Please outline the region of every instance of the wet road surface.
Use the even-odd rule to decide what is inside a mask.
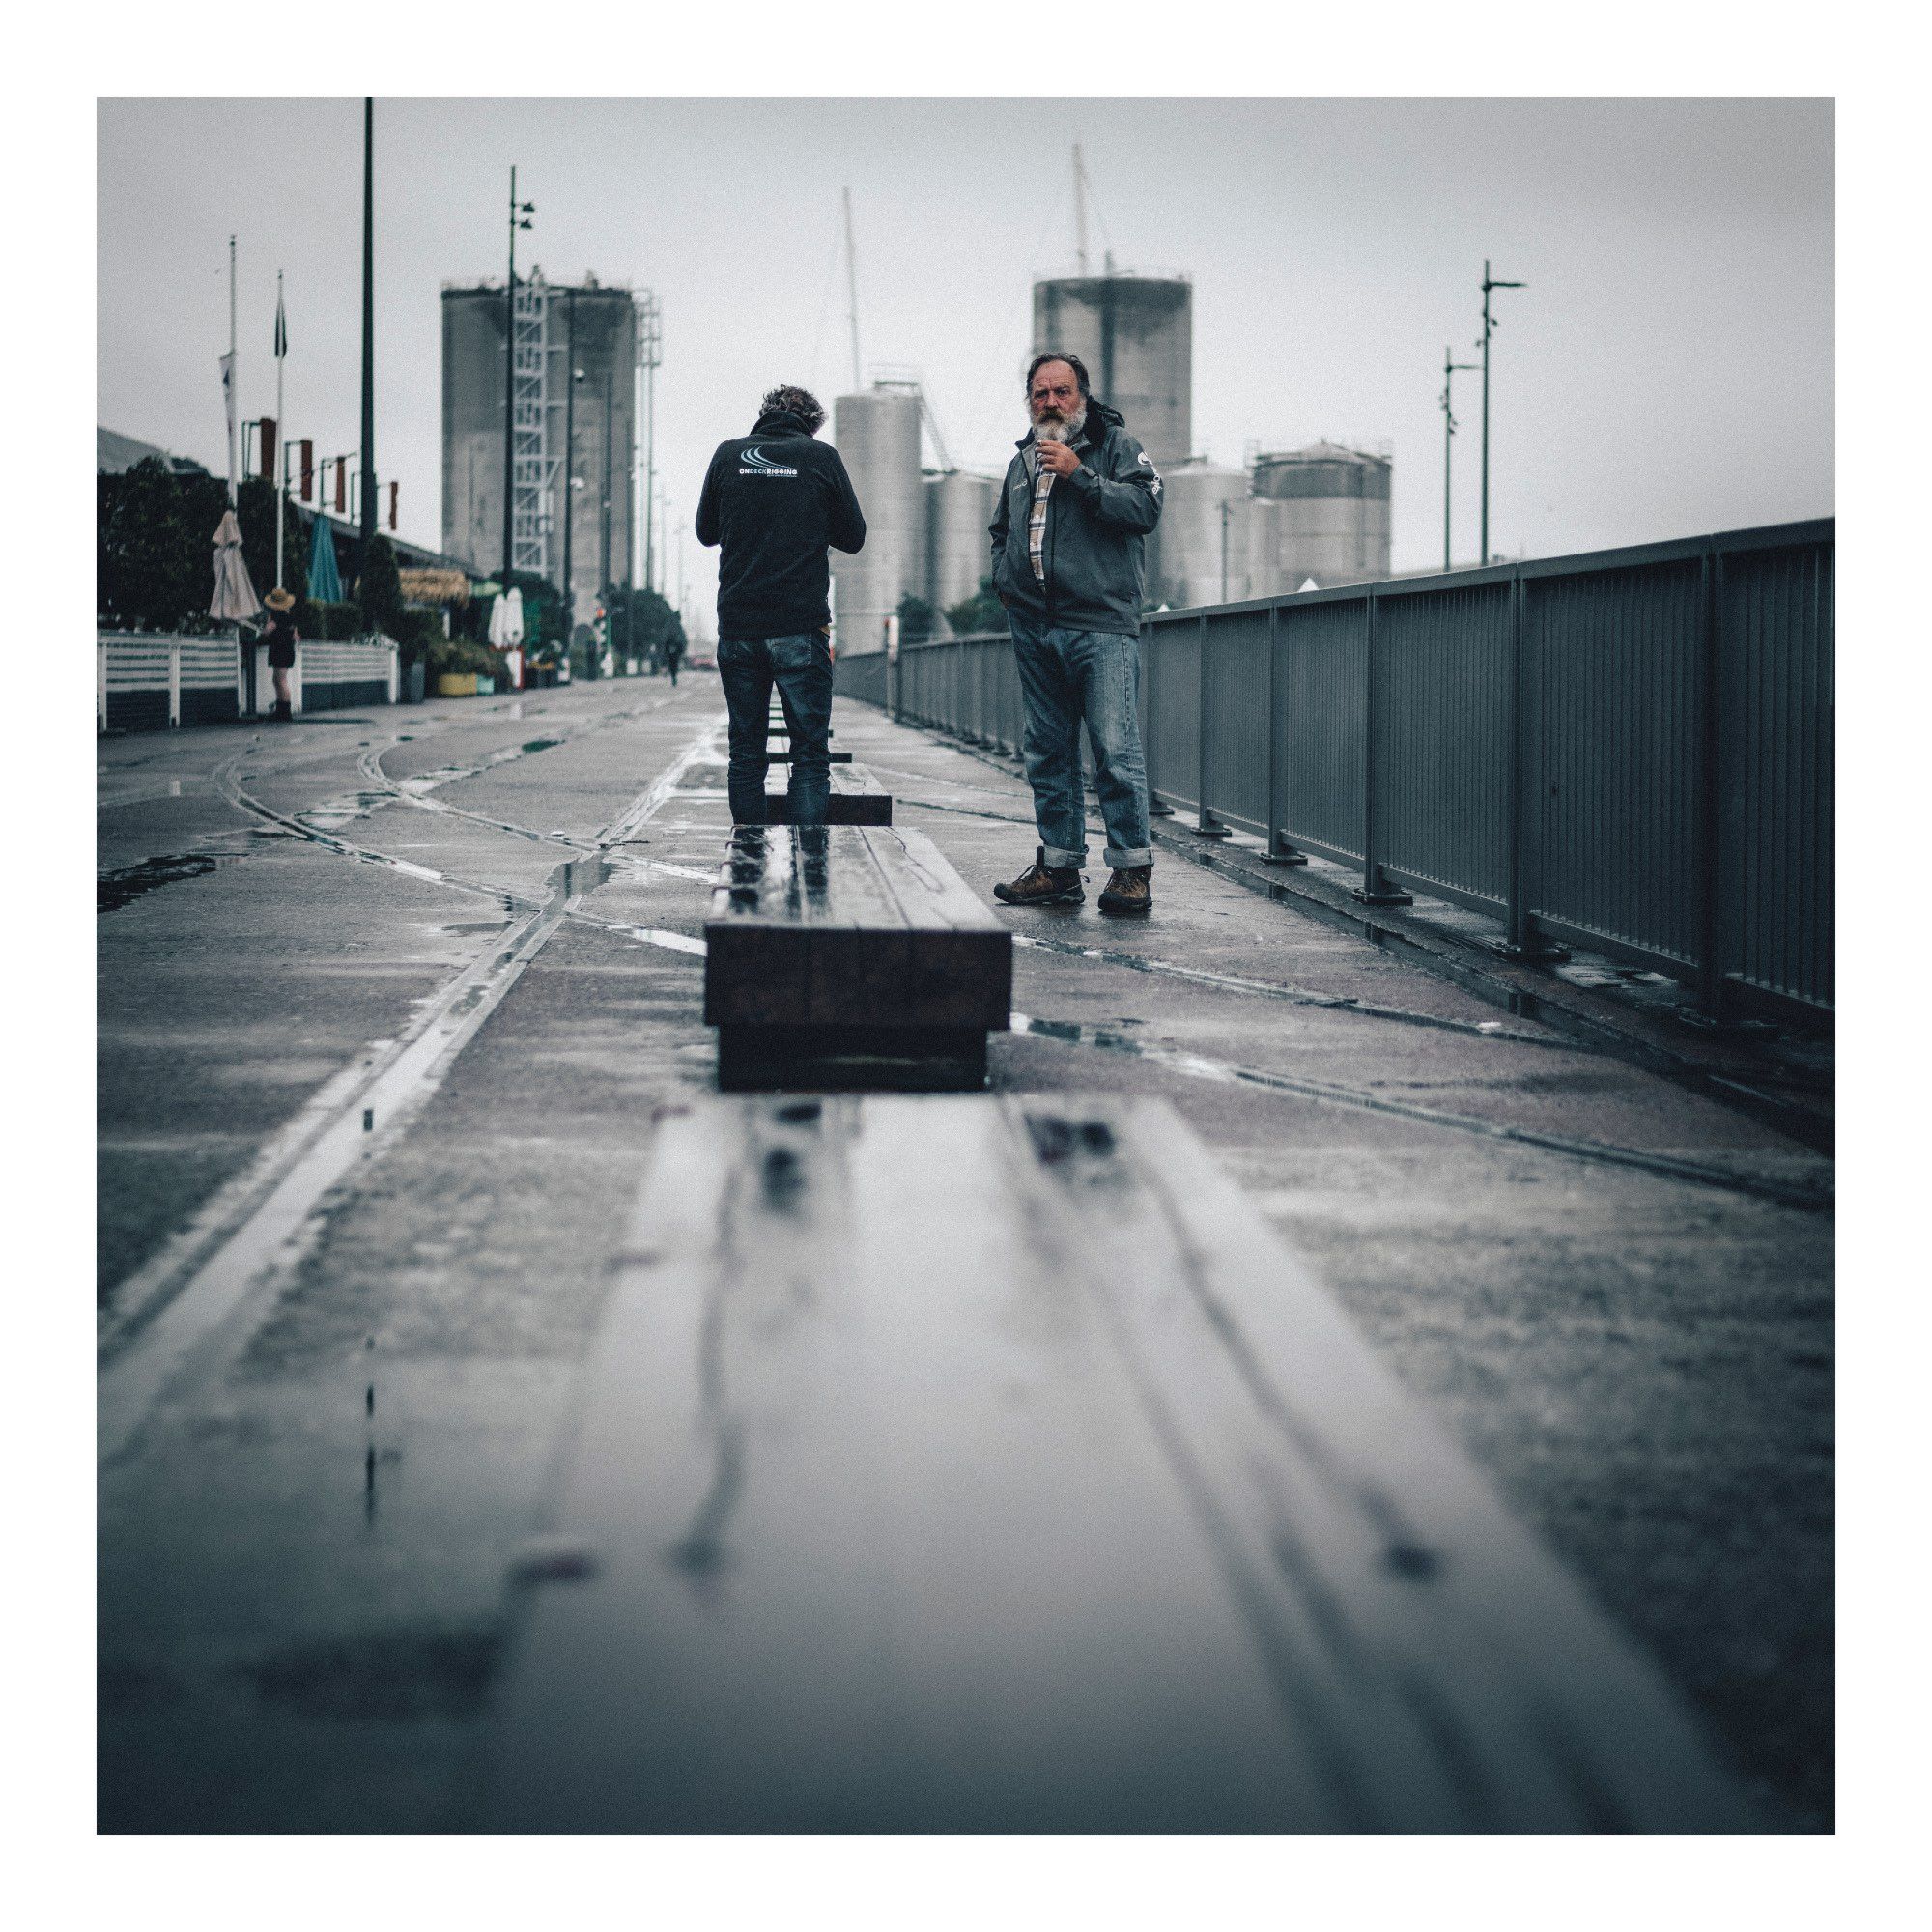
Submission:
[[[464,1829],[502,1621],[505,1575],[543,1521],[546,1491],[661,1105],[711,1090],[716,1052],[699,1015],[701,927],[725,828],[722,699],[704,676],[323,717],[274,731],[212,730],[106,740],[99,750],[101,1826],[110,1831],[424,1831]],[[1015,933],[1015,1033],[992,1040],[993,1086],[1005,1092],[1163,1094],[1559,1553],[1709,1719],[1746,1779],[1812,1830],[1831,1819],[1832,1227],[1829,1161],[1755,1119],[1497,1007],[1366,940],[1163,856],[1149,922],[1105,922],[1087,907],[1000,915]],[[1035,843],[1023,784],[980,757],[841,703],[838,738],[979,890],[1022,868]]]

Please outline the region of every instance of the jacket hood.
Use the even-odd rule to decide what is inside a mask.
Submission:
[[[808,437],[813,433],[809,431],[803,419],[791,412],[780,410],[761,414],[753,424],[751,435],[773,435],[782,433]]]
[[[1095,396],[1090,395],[1087,401],[1087,415],[1081,434],[1090,443],[1099,441],[1111,428],[1124,428],[1124,418],[1117,409]],[[1035,442],[1035,430],[1030,427],[1027,433],[1016,440],[1015,447],[1023,449]],[[1096,435],[1094,426],[1097,421],[1101,426]]]

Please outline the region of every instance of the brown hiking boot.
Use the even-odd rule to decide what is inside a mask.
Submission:
[[[1003,882],[994,884],[993,893],[1004,903],[1024,906],[1077,904],[1085,902],[1079,868],[1048,867],[1044,862],[1044,847],[1039,846],[1033,866],[1009,884]]]
[[[1108,886],[1099,894],[1098,908],[1102,914],[1115,917],[1140,916],[1149,913],[1151,906],[1151,865],[1113,869]]]

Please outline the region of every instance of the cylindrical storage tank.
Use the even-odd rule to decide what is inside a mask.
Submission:
[[[1056,349],[1080,356],[1095,393],[1122,412],[1127,427],[1162,472],[1171,465],[1185,462],[1191,451],[1191,285],[1183,279],[1114,275],[1040,281],[1034,287],[1034,355]]]
[[[834,441],[846,468],[866,520],[867,537],[858,555],[831,550],[837,650],[843,656],[864,655],[885,647],[884,619],[895,613],[904,593],[923,595],[926,579],[926,502],[921,462],[921,405],[917,390],[878,384],[867,392],[838,397],[834,405]]]
[[[997,502],[998,481],[992,477],[955,470],[925,477],[924,485],[928,516],[926,586],[923,594],[939,613],[974,595],[990,572],[990,526]]]
[[[1240,594],[1251,599],[1276,596],[1295,586],[1287,582],[1281,559],[1281,502],[1251,496],[1241,505],[1247,528],[1245,590]]]
[[[1280,565],[1296,587],[1311,575],[1321,584],[1387,577],[1390,571],[1391,542],[1390,507],[1391,463],[1386,459],[1324,442],[1303,450],[1261,457],[1255,467],[1255,493],[1281,503]]]
[[[495,573],[501,565],[506,305],[501,288],[445,286],[441,292],[442,551],[475,569]]]
[[[1223,509],[1226,505],[1226,602],[1243,597],[1248,567],[1248,479],[1244,471],[1207,464],[1185,464],[1164,472],[1161,514],[1151,550],[1148,593],[1152,603],[1177,608],[1223,602]]]

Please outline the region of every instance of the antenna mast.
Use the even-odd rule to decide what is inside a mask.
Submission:
[[[1089,271],[1087,230],[1086,181],[1081,146],[1077,142],[1073,145],[1072,154],[1078,271],[1084,279]]]
[[[859,338],[856,286],[856,256],[850,190],[848,185],[842,190],[848,273],[849,312],[854,393],[863,389]]]

